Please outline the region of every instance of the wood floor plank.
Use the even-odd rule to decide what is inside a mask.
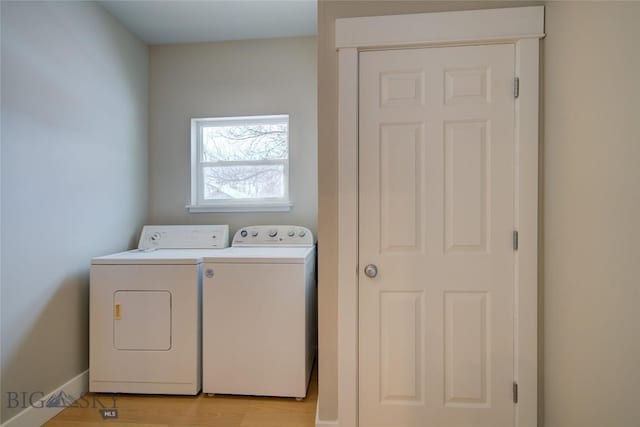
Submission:
[[[304,401],[287,398],[217,395],[212,397],[202,394],[191,396],[128,395],[124,394],[113,395],[88,393],[76,402],[77,407],[68,407],[44,425],[48,427],[183,427],[187,426],[228,427],[314,427],[317,396],[317,373],[314,369],[307,397]],[[100,408],[113,406],[114,399],[118,414],[118,419],[104,420],[99,412]]]

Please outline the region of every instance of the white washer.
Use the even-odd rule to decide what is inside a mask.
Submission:
[[[202,258],[228,246],[228,226],[144,226],[138,249],[93,259],[90,278],[90,391],[156,394],[197,394],[201,387],[201,310]]]
[[[227,394],[273,396],[305,398],[315,356],[316,330],[316,296],[315,245],[312,233],[304,227],[290,226],[252,226],[243,228],[235,234],[231,248],[203,260],[203,392],[210,394]]]

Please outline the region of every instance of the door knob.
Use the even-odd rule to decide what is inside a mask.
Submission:
[[[374,278],[376,277],[378,273],[378,269],[376,265],[372,264],[370,264],[366,266],[364,270],[366,276],[367,276],[370,278]]]

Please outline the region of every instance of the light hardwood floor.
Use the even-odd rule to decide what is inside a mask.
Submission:
[[[317,369],[314,369],[307,397],[304,401],[299,402],[292,398],[248,397],[232,396],[217,396],[211,397],[201,394],[197,396],[173,396],[88,394],[83,397],[86,401],[79,401],[77,405],[85,407],[69,407],[44,425],[48,427],[108,426],[113,427],[167,426],[260,427],[313,427],[315,423],[315,415],[318,392],[317,383]],[[93,405],[94,396],[106,406],[110,406],[115,396],[118,418],[103,420],[98,408],[100,403]]]

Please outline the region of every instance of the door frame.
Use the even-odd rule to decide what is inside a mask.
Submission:
[[[338,53],[338,167],[339,181],[338,234],[338,426],[343,427],[358,427],[358,138],[359,52],[366,50],[383,50],[399,48],[495,44],[510,43],[515,46],[515,68],[519,83],[519,95],[515,101],[515,204],[514,225],[519,234],[519,243],[515,258],[515,281],[514,380],[518,385],[518,402],[515,408],[514,425],[518,427],[535,427],[537,423],[538,399],[538,240],[539,40],[544,37],[544,6],[526,7],[336,19],[335,40]]]

